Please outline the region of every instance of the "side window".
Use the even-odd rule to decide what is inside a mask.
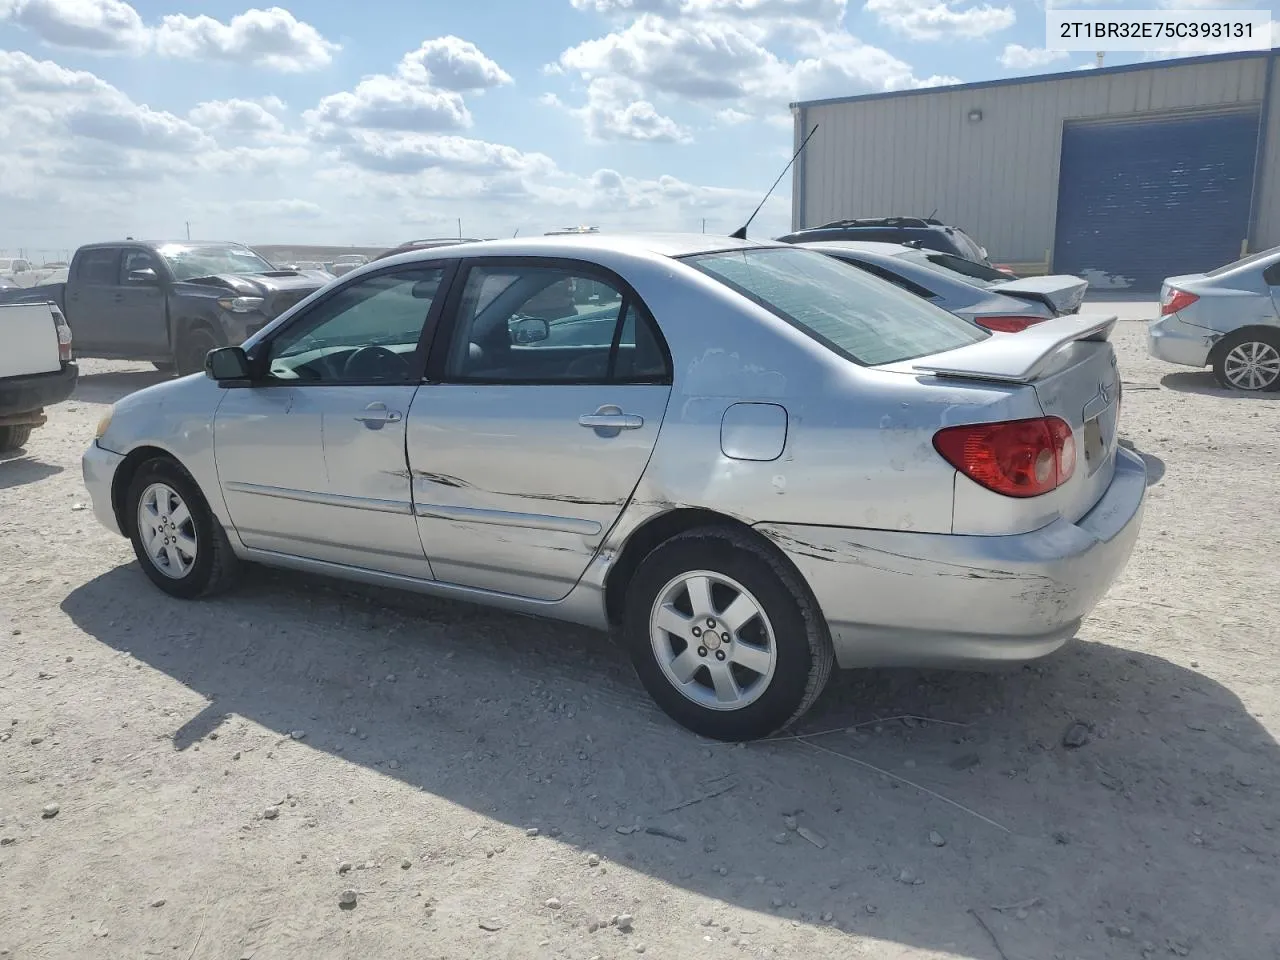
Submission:
[[[346,285],[301,315],[268,345],[269,376],[276,381],[333,383],[406,382],[413,376],[416,351],[427,318],[440,289],[444,270],[441,265],[398,269],[368,276]]]
[[[1266,283],[1271,286],[1280,286],[1280,260],[1267,268],[1264,272],[1263,276]]]
[[[153,269],[159,276],[160,270],[159,264],[155,256],[146,250],[129,249],[122,252],[119,279],[121,285],[131,282],[129,278],[133,271],[145,269]]]
[[[443,372],[445,380],[460,382],[516,383],[567,383],[652,382],[667,377],[666,361],[659,337],[642,309],[614,285],[597,277],[554,266],[502,267],[479,265],[468,272]]]
[[[846,262],[886,281],[898,287],[925,299],[933,299],[937,294],[918,284],[875,264],[852,260],[847,260]]]
[[[84,252],[78,264],[76,274],[77,283],[90,285],[115,286],[118,279],[118,265],[120,253],[119,248],[97,248]]]

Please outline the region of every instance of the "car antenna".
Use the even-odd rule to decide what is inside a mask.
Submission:
[[[932,221],[938,211],[938,209],[936,206],[927,218],[926,217],[926,221]]]
[[[744,225],[730,235],[733,239],[745,240],[747,236],[747,229],[755,217],[799,156],[812,136],[817,132],[820,125],[816,124],[804,139],[795,153],[757,207],[753,212]]]

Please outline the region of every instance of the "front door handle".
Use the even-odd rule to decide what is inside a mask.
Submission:
[[[401,412],[387,409],[386,404],[379,402],[375,402],[368,405],[362,414],[353,418],[358,422],[364,423],[369,429],[379,429],[387,423],[396,423],[402,420]]]
[[[644,419],[638,415],[626,414],[596,414],[580,416],[578,421],[581,426],[590,428],[619,429],[638,429],[644,426]]]

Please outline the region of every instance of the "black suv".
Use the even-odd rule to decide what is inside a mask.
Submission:
[[[958,227],[950,226],[932,218],[900,217],[838,220],[815,227],[802,229],[777,238],[782,243],[841,240],[885,242],[917,246],[950,254],[981,264],[990,266],[986,250]]]

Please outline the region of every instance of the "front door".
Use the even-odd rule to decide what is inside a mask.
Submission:
[[[254,350],[265,373],[257,386],[229,389],[215,420],[215,448],[219,477],[232,520],[246,547],[424,579],[432,577],[412,514],[411,487],[405,453],[406,421],[423,370],[421,338],[447,265],[417,265],[391,268],[337,287]]]
[[[145,249],[125,248],[122,252],[117,287],[113,294],[113,308],[116,315],[113,336],[121,351],[137,358],[165,358],[171,354],[168,332],[168,321],[165,292],[162,285],[169,275],[168,268],[156,255]]]
[[[656,328],[643,305],[617,277],[576,261],[473,260],[456,283],[441,334],[433,345],[427,383],[418,390],[409,416],[408,449],[419,530],[437,580],[536,599],[560,599],[572,589],[631,496],[651,456],[670,393],[670,365]]]
[[[115,336],[120,303],[117,299],[121,248],[104,246],[85,249],[75,255],[66,289],[66,310],[68,322],[72,329],[76,352],[86,356],[118,355],[120,351]]]

